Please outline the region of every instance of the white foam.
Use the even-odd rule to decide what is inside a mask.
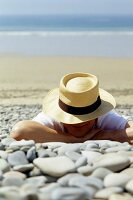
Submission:
[[[0,36],[31,36],[46,37],[61,36],[65,37],[66,36],[92,36],[96,35],[97,36],[99,35],[104,36],[121,35],[125,36],[128,35],[126,36],[130,35],[133,36],[133,31],[0,31]]]

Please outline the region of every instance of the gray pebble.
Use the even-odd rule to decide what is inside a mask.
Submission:
[[[92,172],[91,176],[96,177],[102,179],[104,179],[104,177],[111,173],[112,173],[112,171],[108,169],[103,167],[100,167],[96,169]]]
[[[98,158],[96,162],[95,160],[93,167],[94,165],[94,168],[103,167],[107,168],[115,172],[119,171],[129,166],[130,164],[130,160],[125,156],[119,155],[115,153],[107,153],[109,154],[105,154],[99,157],[99,160]]]
[[[70,187],[71,188],[65,187],[59,187],[61,188],[54,189],[54,190],[51,195],[51,199],[53,200],[57,199],[60,200],[58,199],[62,200],[60,199],[65,200],[69,200],[67,199],[72,200],[79,200],[83,199],[81,200],[86,200],[86,195],[84,191],[85,190],[80,189],[82,188]]]
[[[76,160],[75,165],[76,168],[80,168],[79,167],[87,165],[87,158],[83,156],[80,156],[79,159]]]
[[[80,176],[82,177],[78,176],[74,176],[76,177],[71,177],[68,183],[69,186],[79,186],[77,187],[85,186],[89,186],[93,187],[97,189],[102,189],[103,187],[103,182],[102,180],[95,177],[88,177]]]
[[[0,170],[4,173],[10,170],[10,166],[8,162],[2,158],[0,158]]]
[[[73,151],[68,151],[64,153],[66,154],[65,155],[71,159],[71,160],[75,162],[76,161],[81,157],[81,154],[78,153]]]
[[[36,157],[36,149],[34,145],[33,147],[32,147],[27,151],[27,155],[26,155],[29,162],[33,162],[33,161]]]
[[[22,151],[16,151],[8,155],[8,160],[9,164],[13,166],[17,165],[21,165],[28,164],[28,161],[24,152]]]
[[[27,164],[21,165],[17,165],[13,166],[13,170],[15,171],[24,172],[22,173],[26,172],[24,173],[31,171],[34,167],[35,166],[31,163]]]
[[[5,177],[2,182],[2,186],[12,186],[10,185],[19,187],[22,185],[23,185],[24,181],[22,178],[10,176],[9,177]]]
[[[44,176],[38,176],[36,177],[31,177],[26,179],[25,182],[25,183],[29,183],[30,185],[30,183],[34,185],[36,185],[36,187],[40,187],[44,186],[44,185],[47,180],[48,179]]]

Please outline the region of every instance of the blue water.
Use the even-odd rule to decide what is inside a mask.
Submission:
[[[56,16],[0,16],[0,53],[3,54],[8,53],[15,54],[41,55],[52,56],[50,55],[59,56],[97,56],[120,57],[133,57],[133,16],[68,16],[62,16],[64,15]]]

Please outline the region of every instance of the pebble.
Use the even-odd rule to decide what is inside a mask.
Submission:
[[[78,178],[82,177],[82,175],[78,173],[69,173],[71,174],[67,174],[58,179],[57,181],[60,185],[64,186],[68,186],[69,184],[68,183],[71,178],[73,177],[77,178],[75,177],[80,177]]]
[[[115,172],[119,171],[129,166],[130,164],[130,160],[125,156],[120,155],[115,153],[110,153],[102,155],[94,162],[94,168],[103,167],[105,167]]]
[[[0,158],[0,169],[3,173],[9,171],[10,170],[10,166],[8,162],[2,158]]]
[[[122,194],[123,195],[119,194],[112,194],[109,199],[110,200],[132,200],[133,199],[132,196],[126,193]]]
[[[123,191],[124,190],[120,187],[107,187],[109,188],[105,188],[99,191],[95,194],[95,198],[104,199],[108,199],[109,198],[111,194],[116,193],[122,193]]]
[[[4,106],[0,105],[0,185],[0,200],[61,200],[95,200],[93,199],[102,200],[106,199],[111,200],[133,200],[133,145],[131,145],[126,142],[122,143],[114,141],[104,140],[92,140],[81,143],[67,144],[63,142],[58,142],[36,143],[32,140],[27,141],[25,140],[17,141],[9,137],[9,134],[12,128],[13,124],[21,120],[31,119],[41,111],[41,105],[24,105]],[[116,109],[120,112],[129,115],[133,115],[133,108],[125,106]]]
[[[31,177],[26,179],[25,183],[30,183],[34,185],[36,185],[36,187],[40,187],[44,186],[44,185],[47,180],[48,179],[44,176],[39,176],[35,177]]]
[[[82,166],[77,169],[77,172],[86,176],[91,174],[93,172],[94,168],[92,166],[88,165],[84,166]]]
[[[82,155],[86,157],[87,159],[88,164],[92,164],[97,158],[100,158],[98,157],[102,155],[102,154],[98,152],[88,151],[82,151]]]
[[[111,173],[107,175],[104,179],[104,186],[107,187],[116,187],[114,186],[123,187],[124,188],[126,184],[131,178],[130,176],[124,173]]]
[[[126,190],[132,194],[133,194],[133,179],[129,181],[126,186]]]
[[[18,171],[10,171],[3,174],[4,179],[5,178],[10,177],[19,177],[19,178],[24,180],[25,178],[26,180],[26,175]]]
[[[20,165],[28,164],[28,161],[24,152],[22,151],[16,151],[14,152],[9,154],[8,156],[8,160],[9,164],[13,166]]]
[[[112,171],[108,169],[103,167],[100,167],[96,169],[92,172],[91,176],[96,177],[101,179],[105,179],[103,178],[105,177],[109,174],[113,172]]]
[[[102,189],[103,188],[103,184],[102,180],[99,179],[95,177],[90,177],[92,176],[88,177],[80,176],[82,177],[78,176],[75,176],[77,177],[71,177],[68,183],[69,186],[79,186],[77,187],[86,186],[91,186],[98,189]]]
[[[64,156],[57,156],[59,157],[43,158],[38,158],[33,161],[33,162],[43,173],[53,176],[58,177],[62,176],[67,173],[73,171],[75,168],[75,166],[72,160],[71,161],[68,157]]]
[[[34,167],[35,166],[31,163],[23,165],[19,165],[13,166],[13,169],[14,171],[25,172],[25,173],[32,170]]]
[[[50,199],[55,200],[55,199],[62,200],[79,200],[83,199],[81,200],[86,200],[86,195],[82,189],[74,187],[69,188],[67,187],[62,187],[55,189],[52,193],[51,197],[53,197]]]

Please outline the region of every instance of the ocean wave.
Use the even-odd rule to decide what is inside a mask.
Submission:
[[[61,36],[65,36],[63,37],[68,36],[92,36],[97,35],[95,36],[102,35],[100,36],[116,35],[122,35],[124,36],[129,35],[133,36],[133,31],[0,31],[0,36],[31,36],[46,37]]]

